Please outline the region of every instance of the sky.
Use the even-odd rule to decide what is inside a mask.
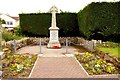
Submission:
[[[23,13],[29,13],[44,12],[48,12],[50,8],[54,5],[58,8],[58,10],[73,12],[77,12],[79,11],[92,2],[113,2],[120,1],[120,0],[0,0],[0,13],[3,13],[8,14],[12,16],[18,16],[18,14]]]

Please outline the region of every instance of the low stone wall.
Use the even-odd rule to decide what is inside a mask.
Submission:
[[[93,50],[94,46],[96,46],[102,44],[102,43],[103,42],[94,40],[90,41],[83,39],[85,38],[75,37],[60,37],[59,40],[60,44],[64,46],[66,45],[66,38],[68,41],[68,46],[73,45],[77,45],[82,46],[88,49],[89,50]],[[49,38],[47,37],[41,38],[29,37],[31,38],[27,37],[29,38],[24,38],[20,40],[15,40],[16,42],[16,49],[18,49],[29,45],[34,46],[35,45],[39,45],[40,43],[40,38],[41,40],[41,45],[47,45],[49,41]],[[14,41],[9,41],[7,42],[3,42],[2,44],[3,48],[4,46],[12,50],[13,50],[14,45]]]
[[[34,46],[35,45],[39,45],[40,43],[40,38],[31,38],[27,37],[29,38],[24,38],[19,40],[15,40],[16,46],[16,50],[29,45]],[[3,47],[8,48],[12,51],[14,50],[14,40],[6,42],[2,42],[2,47],[5,48]],[[43,45],[47,45],[47,44],[49,40],[49,38],[41,38],[41,44]]]
[[[98,40],[94,40],[88,41],[90,40],[86,40],[83,38],[77,37],[73,39],[74,40],[70,42],[74,45],[82,46],[87,49],[91,51],[92,53],[94,51],[94,47],[97,46],[101,45],[102,43],[102,41],[100,40],[96,41]]]
[[[27,40],[30,38],[24,38],[20,40],[16,40],[16,49],[17,49],[27,46]],[[2,41],[2,46],[4,49],[4,47],[8,48],[13,51],[14,45],[14,41],[12,40],[13,41],[3,42]]]

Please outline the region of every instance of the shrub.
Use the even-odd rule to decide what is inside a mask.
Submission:
[[[14,31],[15,34],[19,36],[25,36],[22,34],[22,30],[20,26],[18,26]]]
[[[6,41],[9,41],[15,39],[20,39],[22,37],[17,36],[11,32],[9,31],[3,30],[2,35],[2,39]]]

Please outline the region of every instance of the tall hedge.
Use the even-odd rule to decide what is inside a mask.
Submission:
[[[41,13],[35,14],[36,13],[32,14],[19,14],[20,20],[20,26],[22,30],[23,33],[28,36],[40,36],[38,35],[43,36],[48,36],[48,28],[50,27],[51,19],[51,14],[49,13]]]
[[[79,29],[88,39],[92,39],[92,38],[96,39],[111,40],[113,41],[116,40],[118,41],[117,37],[120,36],[120,21],[119,23],[120,17],[120,10],[118,10],[120,6],[120,2],[100,2],[102,3],[98,2],[92,2],[92,3],[88,5],[82,10],[78,12],[78,17]]]
[[[51,13],[39,13],[35,14],[37,13],[34,13],[30,14],[21,14],[19,15],[20,19],[20,25],[22,29],[22,32],[27,35],[30,36],[49,36],[49,28],[51,25],[51,17],[52,17]],[[57,25],[60,29],[59,32],[59,36],[79,36],[79,32],[78,21],[77,14],[75,13],[58,13],[56,17],[57,18],[56,23],[57,21]]]
[[[57,14],[57,25],[60,29],[60,33],[59,31],[60,36],[73,36],[73,37],[81,35],[80,34],[78,24],[78,20],[77,13],[61,13]]]

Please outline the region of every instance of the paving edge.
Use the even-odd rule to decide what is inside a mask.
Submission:
[[[39,58],[39,56],[37,56],[37,58],[31,71],[28,77],[29,78],[30,78],[34,69],[37,62]]]
[[[82,68],[89,78],[90,75],[88,73],[83,67],[77,59],[78,58],[74,57],[77,62]]]
[[[96,79],[97,76],[101,78],[101,77],[105,77],[114,76],[109,78],[119,78],[119,74],[107,74],[103,75],[105,74],[102,75],[91,75],[90,78],[94,78],[94,76],[95,76]]]
[[[66,57],[75,57],[74,54],[65,54]]]

